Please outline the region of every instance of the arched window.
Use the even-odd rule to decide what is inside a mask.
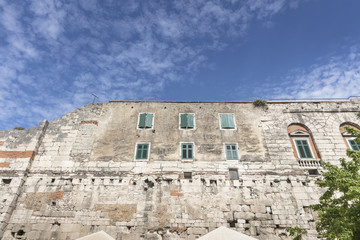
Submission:
[[[317,169],[321,167],[320,155],[315,146],[311,133],[307,127],[301,124],[290,124],[287,129],[291,142],[295,158],[298,159],[299,166],[302,168],[311,169]],[[309,172],[310,174],[310,169]]]
[[[360,150],[360,143],[359,143],[355,141],[355,136],[352,135],[346,131],[345,127],[350,127],[355,129],[356,130],[360,131],[360,129],[356,124],[352,123],[349,123],[347,122],[340,125],[340,131],[342,135],[344,140],[347,147],[353,150]]]

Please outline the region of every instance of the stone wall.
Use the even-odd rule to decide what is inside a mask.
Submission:
[[[254,108],[251,102],[160,102],[118,101],[87,105],[41,127],[27,131],[5,131],[0,133],[0,160],[5,167],[0,166],[3,176],[13,174],[11,184],[1,183],[0,189],[12,201],[7,204],[7,218],[2,218],[3,230],[3,239],[75,239],[97,231],[103,230],[116,239],[195,239],[220,226],[226,226],[259,239],[289,239],[284,231],[286,227],[299,226],[308,230],[308,239],[318,239],[315,229],[316,214],[309,209],[310,205],[316,203],[322,192],[313,183],[322,175],[312,175],[299,165],[294,155],[287,128],[292,123],[303,124],[310,130],[322,160],[337,164],[339,158],[345,156],[346,146],[338,127],[345,122],[360,124],[355,114],[360,110],[358,101],[342,102],[269,103],[267,108]],[[195,113],[195,130],[183,130],[179,128],[179,113]],[[234,113],[236,128],[232,130],[220,130],[219,113]],[[137,129],[139,113],[154,113],[154,126],[150,129]],[[194,143],[194,161],[182,161],[180,149],[182,141]],[[145,161],[135,160],[136,143],[150,143],[149,159]],[[239,160],[226,160],[224,144],[237,144]],[[33,156],[22,159],[15,155],[8,159],[9,152],[1,156],[1,151],[33,151]],[[229,169],[237,169],[239,176],[237,180],[229,180]],[[184,172],[192,172],[192,179],[184,179]],[[20,132],[15,142],[11,139]]]

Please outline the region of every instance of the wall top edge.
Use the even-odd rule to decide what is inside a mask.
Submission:
[[[121,102],[128,103],[138,103],[145,102],[164,103],[236,103],[241,104],[245,103],[247,104],[251,104],[254,102],[252,101],[177,101],[157,100],[110,100],[109,103],[118,103],[116,102],[123,103]],[[282,101],[274,100],[270,100],[266,102],[269,104],[278,104],[299,103],[311,103],[315,104],[322,103],[344,103],[355,102],[353,101],[355,100],[352,99],[348,100],[340,100],[342,101],[336,100],[280,100]],[[356,101],[360,100],[360,99],[356,99],[355,101]]]

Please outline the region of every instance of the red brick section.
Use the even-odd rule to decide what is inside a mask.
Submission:
[[[176,196],[180,197],[183,196],[183,193],[178,192],[180,191],[175,190],[171,190],[170,195],[172,196]]]
[[[97,126],[98,126],[98,122],[96,121],[82,121],[81,120],[80,125],[87,124],[93,124]]]
[[[9,162],[1,162],[0,164],[0,168],[8,168],[10,164]]]
[[[0,151],[0,158],[31,158],[34,153],[34,151]]]
[[[0,141],[0,146],[3,146],[4,142],[5,141]]]
[[[63,197],[64,192],[62,191],[56,191],[58,192],[51,193],[50,192],[49,197],[54,200],[62,199]]]

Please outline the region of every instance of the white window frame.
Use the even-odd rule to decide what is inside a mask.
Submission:
[[[137,130],[153,130],[154,128],[155,113],[147,112],[142,112],[138,113],[138,119],[136,127],[137,127]],[[151,114],[153,115],[152,122],[152,127],[150,128],[139,128],[140,119],[140,115],[145,113],[146,114]]]
[[[316,159],[312,149],[312,145],[310,144],[309,137],[311,136],[308,136],[304,137],[292,137],[292,140],[295,147],[297,153],[298,159]],[[296,142],[296,140],[306,140],[308,145],[313,158],[301,158]]]
[[[195,113],[189,113],[181,112],[183,113],[179,113],[179,125],[178,123],[179,127],[179,130],[189,131],[191,130],[195,130],[196,128],[196,123],[195,116],[196,118]],[[193,116],[194,123],[194,127],[192,128],[181,128],[181,114],[192,114]]]
[[[181,161],[186,162],[190,162],[194,161],[195,157],[195,143],[193,142],[180,142],[180,157]],[[193,148],[192,151],[193,149],[192,155],[192,159],[183,159],[182,156],[182,144],[192,144]]]
[[[134,160],[137,161],[149,161],[150,157],[150,155],[151,143],[149,142],[136,142],[135,145]],[[136,159],[137,149],[138,144],[148,144],[148,148],[147,159]]]
[[[239,151],[238,143],[224,143],[223,146],[225,159],[226,161],[239,161],[240,159],[239,153],[238,149]],[[236,150],[238,159],[230,159],[228,160],[227,157],[226,152],[227,148],[226,150],[226,145],[234,145],[236,146]]]
[[[219,129],[222,130],[231,130],[229,131],[233,130],[237,130],[237,126],[236,122],[235,115],[234,113],[218,113],[219,125]],[[235,127],[231,129],[223,128],[222,129],[221,123],[221,114],[229,114],[233,116],[234,126]]]
[[[346,140],[350,149],[353,150],[355,149],[352,149],[352,147],[349,141],[350,140],[354,140],[357,138],[355,137],[345,137]],[[359,144],[360,145],[359,143],[356,144]]]

